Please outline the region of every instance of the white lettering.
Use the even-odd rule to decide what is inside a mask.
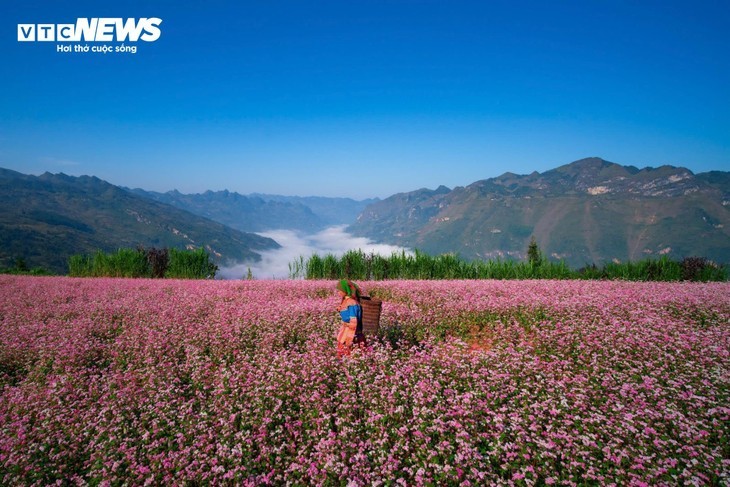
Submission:
[[[130,18],[126,20],[126,22],[122,23],[122,19],[118,19],[116,34],[117,41],[126,41],[137,42],[144,28],[143,21],[147,19],[142,19],[138,22],[135,22],[135,19]]]
[[[120,52],[136,54],[137,50],[137,46],[125,46],[123,43],[122,45],[115,48],[115,52]]]
[[[113,37],[116,24],[116,19],[108,18],[102,18],[98,19],[98,23],[95,40],[103,42],[108,42],[113,41],[114,37]]]
[[[142,20],[146,20],[145,34],[141,36],[141,40],[148,42],[153,42],[159,39],[161,32],[159,26],[162,22],[162,19],[158,18],[151,18]]]
[[[103,45],[95,45],[91,47],[91,52],[95,52],[104,53],[104,54],[109,53],[113,51],[113,49],[111,46]]]
[[[76,32],[75,34],[76,40],[81,40],[82,36],[84,41],[91,41],[95,40],[95,35],[97,28],[99,18],[88,19],[86,18],[78,18],[76,24]]]

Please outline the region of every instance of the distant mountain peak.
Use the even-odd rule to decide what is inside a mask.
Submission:
[[[572,162],[559,167],[553,170],[557,172],[566,172],[574,174],[585,172],[601,172],[610,169],[617,169],[619,168],[623,171],[627,170],[624,166],[608,161],[598,157],[589,157]]]
[[[591,166],[598,165],[602,166],[619,165],[612,162],[606,160],[600,157],[592,156],[594,157],[589,157],[577,160],[566,165],[571,166]]]

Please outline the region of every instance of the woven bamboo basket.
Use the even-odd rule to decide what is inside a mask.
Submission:
[[[382,307],[382,301],[376,298],[372,298],[368,296],[362,296],[360,303],[362,307],[363,315],[362,314],[363,322],[363,335],[376,335],[379,329],[379,323]]]

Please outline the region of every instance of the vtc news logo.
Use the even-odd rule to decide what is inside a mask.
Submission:
[[[124,19],[120,18],[77,18],[75,24],[18,24],[18,42],[25,42],[112,42],[135,42],[139,41],[152,42],[156,41],[161,35],[160,25],[163,19],[157,18]]]

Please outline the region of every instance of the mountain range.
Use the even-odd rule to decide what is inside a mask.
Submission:
[[[84,176],[79,177],[46,173],[39,176],[26,175],[6,169],[0,169],[0,268],[14,266],[14,259],[23,258],[28,267],[41,267],[57,273],[67,273],[67,261],[71,255],[92,253],[98,250],[109,252],[122,248],[150,247],[205,248],[215,261],[221,264],[260,259],[259,251],[280,247],[274,240],[250,233],[246,233],[169,205],[139,196],[94,177]]]
[[[224,265],[260,259],[260,252],[280,246],[274,240],[250,233],[281,229],[315,232],[329,226],[349,224],[348,233],[378,242],[418,249],[430,254],[453,253],[467,259],[525,259],[529,240],[534,237],[546,257],[563,260],[574,269],[592,263],[634,260],[665,255],[675,259],[695,255],[730,264],[730,172],[716,171],[696,174],[682,167],[639,168],[615,164],[599,158],[587,158],[541,173],[522,175],[510,173],[452,189],[443,186],[400,193],[386,198],[357,201],[346,198],[306,197],[257,194],[246,195],[225,191],[185,194],[174,191],[163,193],[118,187],[92,176],[71,177],[64,174],[27,175],[0,168],[0,268],[12,266],[15,258],[22,257],[30,267],[40,266],[64,274],[69,255],[128,247],[145,246],[207,249],[217,263]]]
[[[525,258],[530,239],[534,237],[543,252],[550,258],[563,260],[572,267],[615,260],[624,261],[664,255],[680,259],[687,256],[702,256],[721,263],[730,263],[730,173],[719,171],[696,174],[685,168],[669,166],[642,169],[612,163],[599,158],[587,158],[545,172],[520,175],[509,173],[452,189],[442,186],[434,190],[424,189],[397,194],[368,206],[348,229],[351,233],[381,242],[419,249],[432,254],[452,252],[468,259]]]
[[[246,232],[262,232],[283,229],[312,233],[334,225],[346,225],[352,223],[367,205],[379,201],[375,198],[358,201],[347,198],[308,197],[259,194],[244,195],[228,191],[208,191],[198,194],[183,194],[177,191],[162,193],[147,191],[138,188],[130,190],[133,194],[174,206],[221,223],[235,229]]]

